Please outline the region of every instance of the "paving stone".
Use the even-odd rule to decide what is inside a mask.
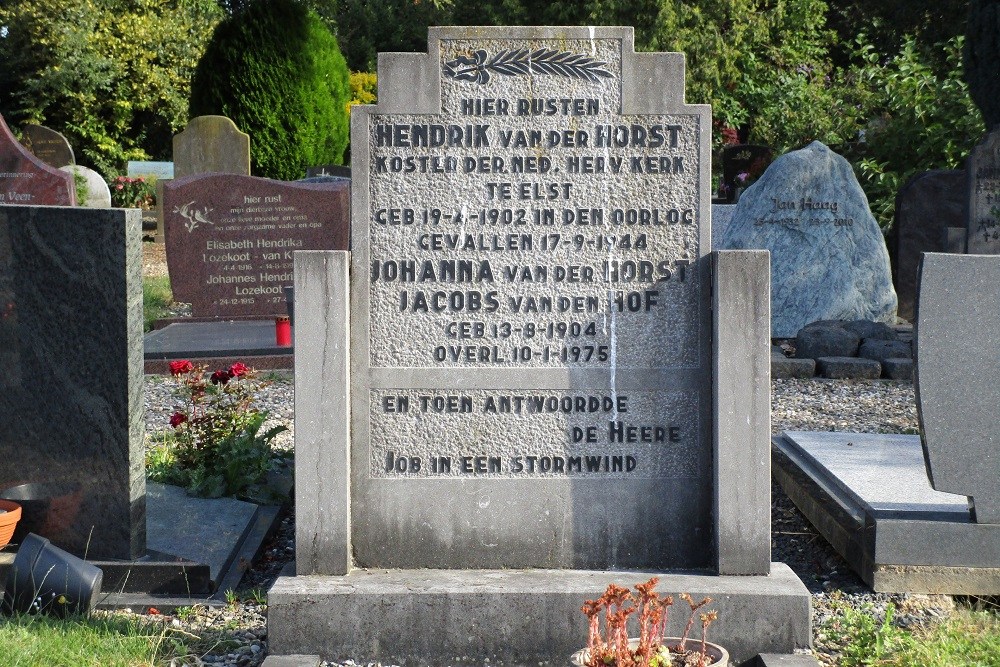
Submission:
[[[858,356],[863,358],[872,359],[879,361],[890,358],[912,358],[912,348],[910,343],[893,340],[864,339],[861,344],[858,351]]]
[[[914,361],[909,358],[889,358],[882,360],[883,377],[887,379],[913,381]]]
[[[812,359],[804,359],[781,357],[774,355],[771,359],[771,378],[790,379],[794,378],[803,379],[815,377],[816,367],[816,360]]]
[[[881,364],[876,360],[853,357],[822,357],[816,360],[819,371],[822,376],[831,379],[878,379],[881,374]]]
[[[796,357],[800,359],[817,359],[823,357],[852,357],[857,355],[858,347],[861,339],[858,335],[845,329],[838,324],[815,323],[801,329],[796,336]]]

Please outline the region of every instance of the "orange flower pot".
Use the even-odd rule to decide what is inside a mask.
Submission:
[[[12,501],[0,499],[0,510],[5,510],[0,515],[0,549],[7,545],[13,535],[16,524],[20,520],[22,512],[20,505]]]

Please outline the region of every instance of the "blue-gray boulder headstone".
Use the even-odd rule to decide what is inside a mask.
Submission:
[[[1000,525],[1000,431],[997,427],[997,407],[1000,403],[1000,385],[996,382],[1000,367],[1000,301],[996,297],[1000,276],[1000,257],[987,255],[961,255],[926,253],[921,265],[917,314],[915,387],[922,442],[928,477],[935,490],[970,496],[975,522]]]
[[[771,252],[772,337],[792,337],[807,323],[824,319],[871,320],[894,324],[897,301],[891,278],[890,262],[884,238],[870,211],[867,200],[849,163],[820,142],[814,142],[802,149],[785,154],[774,161],[761,178],[741,196],[722,242],[723,249],[765,249]]]

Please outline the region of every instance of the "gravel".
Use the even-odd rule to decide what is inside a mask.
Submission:
[[[823,665],[837,665],[840,648],[837,636],[826,627],[846,606],[882,618],[890,602],[896,607],[895,623],[903,627],[925,626],[948,616],[954,606],[951,597],[876,593],[870,591],[804,518],[777,485],[772,485],[772,559],[789,564],[811,592],[813,609],[814,653]],[[799,430],[883,433],[917,433],[917,419],[912,382],[876,380],[864,381],[810,379],[772,381],[772,431]],[[241,604],[216,610],[201,609],[185,618],[166,617],[166,621],[197,636],[221,627],[226,641],[216,649],[182,664],[206,664],[248,667],[259,665],[266,654],[266,608],[255,604]],[[267,589],[285,564],[294,558],[294,516],[286,516],[275,535],[245,575],[240,588],[245,599],[250,589]],[[271,385],[261,393],[260,406],[270,412],[272,421],[286,425],[290,429],[279,437],[278,448],[293,448],[293,387],[287,376],[273,376]],[[177,403],[170,378],[146,376],[147,439],[154,444]],[[324,662],[325,667],[383,667],[377,662],[365,662],[362,655],[359,662]]]

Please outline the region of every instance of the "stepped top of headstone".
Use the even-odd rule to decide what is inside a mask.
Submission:
[[[897,300],[892,284],[889,257],[883,235],[869,208],[867,199],[849,162],[818,140],[803,148],[778,157],[757,181],[744,192],[736,207],[723,239],[722,247],[736,249],[765,249],[771,251],[772,337],[792,337],[807,323],[830,319],[865,319],[894,324]]]
[[[26,148],[45,163],[57,168],[75,164],[74,153],[70,144],[64,135],[45,126],[30,124],[22,127],[23,142]]]
[[[996,407],[1000,402],[1000,386],[996,383],[1000,368],[1000,338],[995,334],[1000,327],[1000,302],[996,298],[996,287],[1000,282],[1000,257],[992,255],[962,255],[925,252],[920,269],[916,330],[916,362],[915,384],[918,413],[928,475],[935,490],[971,496],[977,523],[1000,524],[1000,457],[996,454],[1000,440],[996,425]]]
[[[968,202],[967,253],[972,254],[1000,254],[1000,126],[990,131],[978,145],[973,148],[967,161]]]
[[[47,164],[27,150],[13,135],[0,115],[0,205],[7,204],[42,206],[47,205],[70,206],[75,205],[75,185],[72,175],[61,171]]]
[[[250,175],[250,138],[248,134],[241,132],[233,121],[226,116],[208,115],[191,118],[185,130],[173,137],[173,164],[174,179],[191,175],[215,172]]]

